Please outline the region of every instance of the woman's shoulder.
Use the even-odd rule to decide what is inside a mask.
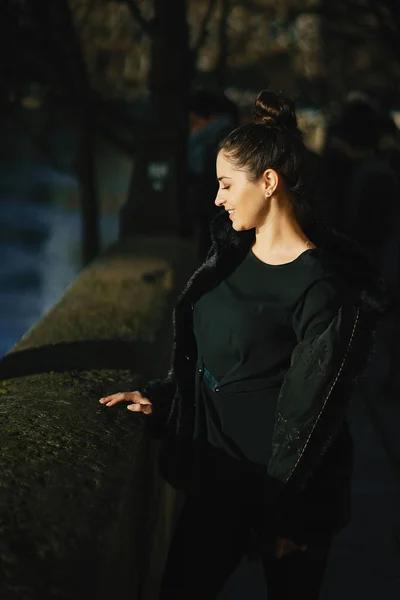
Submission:
[[[297,306],[300,309],[306,306],[311,307],[316,310],[320,307],[331,307],[334,311],[340,306],[344,304],[355,303],[358,295],[358,292],[351,288],[343,272],[335,263],[331,256],[324,249],[316,247],[308,252],[304,261],[302,293]]]
[[[331,282],[331,286],[340,285],[340,286],[344,285],[344,280],[342,271],[337,266],[328,253],[323,248],[316,247],[305,252],[301,258],[302,274],[305,286],[308,287],[316,284],[321,281],[326,282]]]
[[[354,242],[344,243],[340,239],[336,244],[318,248],[310,257],[312,275],[314,282],[323,281],[328,282],[343,297],[347,297],[352,303],[356,304],[369,313],[383,314],[389,309],[392,301],[391,294],[379,272]]]

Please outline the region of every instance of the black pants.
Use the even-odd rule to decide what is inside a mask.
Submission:
[[[225,485],[218,490],[216,486],[197,496],[188,496],[183,506],[172,541],[164,572],[159,600],[212,600],[217,598],[225,583],[245,554],[252,524],[260,522],[262,507],[257,504],[253,493],[242,495],[237,486]],[[264,554],[262,561],[268,589],[268,600],[291,600],[298,597],[310,600],[317,600],[323,578],[328,555],[331,544],[331,536],[327,537],[319,542],[309,546],[305,552],[298,551],[279,559],[275,558],[272,550]]]

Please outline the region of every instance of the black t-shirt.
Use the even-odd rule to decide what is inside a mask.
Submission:
[[[199,363],[196,390],[196,406],[195,439],[204,441],[236,458],[245,459],[258,464],[267,464],[271,454],[271,445],[277,398],[295,346],[302,340],[316,336],[323,331],[338,311],[344,291],[334,274],[326,267],[318,249],[312,249],[304,252],[292,262],[281,265],[266,265],[250,251],[244,260],[228,278],[198,300],[194,308],[194,331],[198,348]],[[207,382],[204,376],[204,368],[207,374]]]

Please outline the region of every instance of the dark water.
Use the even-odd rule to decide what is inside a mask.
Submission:
[[[42,315],[54,305],[77,276],[81,267],[81,229],[78,184],[72,168],[74,160],[74,137],[62,130],[53,133],[54,154],[59,166],[49,165],[39,153],[27,135],[12,123],[1,123],[0,128],[1,147],[0,154],[0,356],[4,355]],[[107,210],[102,210],[100,221],[101,243],[103,248],[118,238],[118,209],[125,195],[129,181],[130,162],[99,143],[97,164],[100,202],[109,204]]]

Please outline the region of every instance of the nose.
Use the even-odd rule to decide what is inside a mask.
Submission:
[[[222,198],[219,196],[219,192],[218,192],[215,199],[215,205],[218,207],[222,206],[226,201]]]

